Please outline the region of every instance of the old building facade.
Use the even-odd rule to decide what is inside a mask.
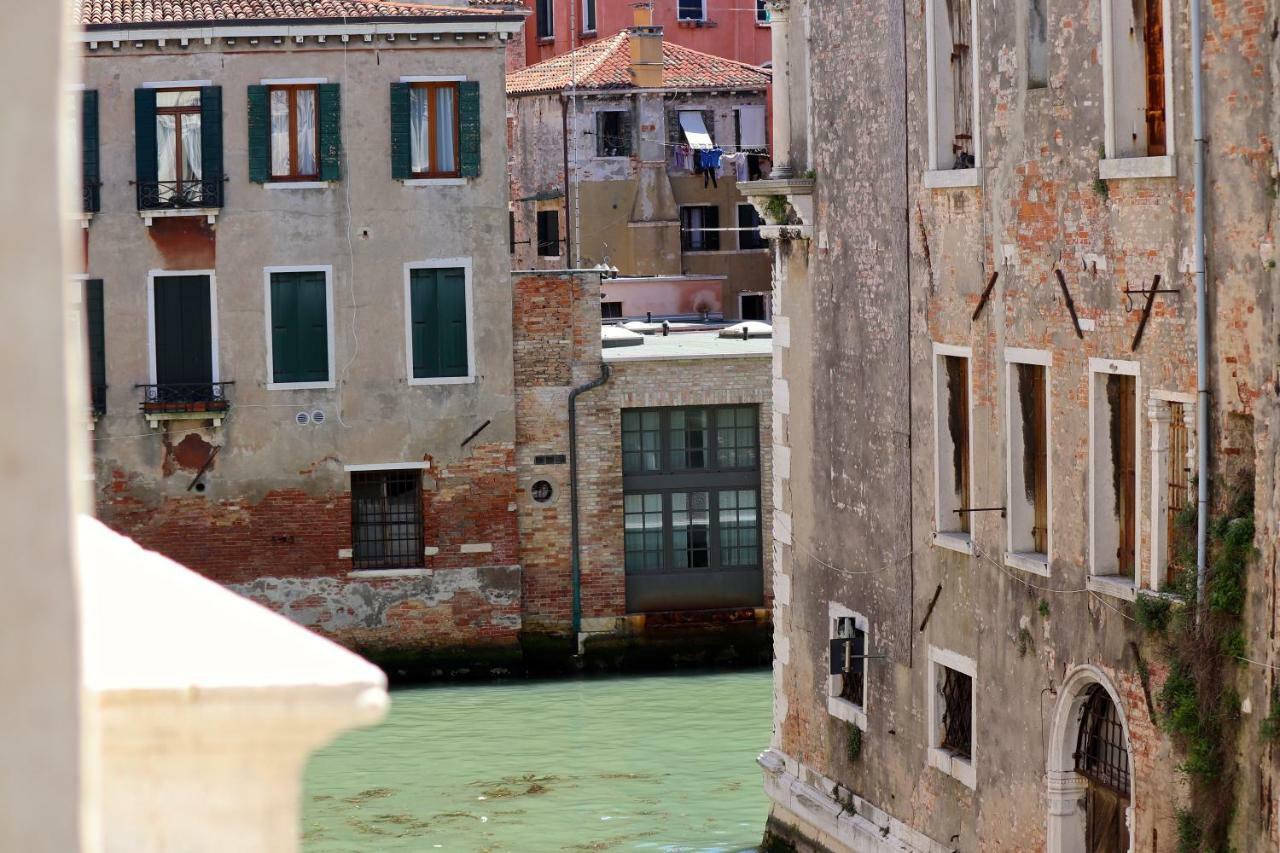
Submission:
[[[767,174],[766,70],[694,51],[667,41],[663,27],[638,25],[573,52],[512,73],[508,80],[511,135],[511,239],[515,269],[608,266],[623,276],[605,286],[606,316],[644,316],[650,304],[673,295],[677,314],[723,313],[726,318],[767,319],[768,251],[755,228],[759,217],[738,190],[738,181]],[[700,167],[700,154],[716,151],[716,167]]]
[[[1276,535],[1275,134],[1274,3],[1195,4],[1020,0],[1009,4],[941,0],[840,4],[774,0],[774,178],[745,188],[770,221],[764,232],[776,245],[774,439],[775,734],[762,758],[775,844],[802,850],[1054,850],[1276,849],[1274,620]],[[1198,487],[1206,488],[1203,605],[1196,607]],[[1207,306],[1198,312],[1197,287],[1207,257]],[[1208,177],[1197,198],[1199,154]]]
[[[213,4],[178,17],[147,4],[81,6],[85,120],[84,274],[97,414],[93,436],[99,516],[115,529],[374,657],[460,645],[514,644],[520,625],[509,275],[505,236],[504,41],[519,34],[521,16],[462,7],[297,3],[277,9]]]

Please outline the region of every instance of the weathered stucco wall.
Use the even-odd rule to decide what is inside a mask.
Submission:
[[[802,85],[793,88],[792,115],[805,117],[816,184],[813,240],[780,243],[776,286],[787,334],[779,349],[775,434],[792,464],[778,479],[779,587],[790,585],[789,603],[778,597],[776,748],[794,762],[786,767],[828,795],[832,781],[875,824],[889,827],[885,812],[942,849],[1059,849],[1051,828],[1046,765],[1058,745],[1047,741],[1068,673],[1086,665],[1114,690],[1131,745],[1135,850],[1167,849],[1177,836],[1174,812],[1187,803],[1178,750],[1152,720],[1168,661],[1136,622],[1128,596],[1088,590],[1091,562],[1105,558],[1106,544],[1091,546],[1090,487],[1090,359],[1136,361],[1138,381],[1138,574],[1146,586],[1152,545],[1150,393],[1195,391],[1195,310],[1189,261],[1193,239],[1189,46],[1185,10],[1173,3],[1171,129],[1176,177],[1100,181],[1098,161],[1104,134],[1100,4],[1049,4],[1049,86],[1028,91],[1023,63],[1027,13],[975,2],[981,163],[976,187],[928,190],[925,2],[855,5],[791,3],[791,32],[808,36],[803,73],[822,81],[806,104]],[[1238,471],[1257,472],[1259,562],[1249,579],[1248,656],[1273,661],[1274,585],[1268,573],[1275,552],[1275,416],[1273,311],[1274,68],[1265,60],[1272,4],[1206,4],[1206,71],[1210,190],[1211,436],[1216,485]],[[1006,502],[1006,349],[1049,351],[1051,524],[1048,578],[1005,564],[1007,522],[998,511],[973,514],[973,555],[935,546],[933,344],[971,347],[972,507],[1001,507]],[[929,766],[929,647],[956,652],[975,661],[975,789]],[[859,759],[847,758],[848,725],[826,712],[829,605],[835,602],[867,616],[870,628],[869,692]],[[1238,766],[1233,844],[1241,850],[1275,845],[1271,770],[1250,758]],[[1257,727],[1273,678],[1248,666],[1227,678],[1246,702],[1239,754],[1258,755]],[[1122,291],[1148,288],[1156,274],[1175,293],[1159,295],[1139,347],[1133,346],[1144,300]],[[1053,270],[1061,269],[1084,327],[1078,338]],[[776,799],[775,817],[791,821],[795,803]],[[995,286],[975,319],[982,292],[996,272]]]

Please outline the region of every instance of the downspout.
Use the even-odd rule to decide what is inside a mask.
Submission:
[[[1191,68],[1192,72],[1195,204],[1194,209],[1194,268],[1197,321],[1196,341],[1197,359],[1197,427],[1199,450],[1197,457],[1197,505],[1196,584],[1197,617],[1203,604],[1206,572],[1209,499],[1209,415],[1208,320],[1206,278],[1205,173],[1205,141],[1202,66],[1202,28],[1200,0],[1190,0]]]
[[[570,178],[568,137],[569,133],[568,116],[568,101],[562,92],[560,96],[562,111],[562,136],[565,206],[565,235],[564,254],[569,256],[573,241],[573,223],[569,208],[571,183]],[[570,258],[569,267],[576,266],[576,259]]]
[[[569,438],[571,537],[572,630],[575,646],[579,653],[582,612],[578,485],[577,466],[576,401],[579,395],[603,385],[609,380],[612,370],[609,364],[601,362],[599,376],[571,390],[568,400]]]

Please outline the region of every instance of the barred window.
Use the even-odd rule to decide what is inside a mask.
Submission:
[[[359,471],[351,473],[353,548],[353,569],[375,569],[417,567],[423,565],[423,520],[420,470]]]
[[[944,665],[940,666],[942,678],[937,682],[942,712],[940,747],[962,758],[970,759],[972,750],[972,677]]]
[[[627,571],[655,570],[663,568],[663,503],[661,494],[630,494],[625,496],[624,504],[625,554],[625,566]]]
[[[1113,789],[1127,797],[1129,793],[1130,777],[1127,740],[1115,707],[1105,689],[1095,683],[1091,688],[1082,710],[1074,761],[1076,771],[1093,781]]]
[[[660,440],[661,436],[660,417],[658,411],[625,411],[622,416],[623,464],[624,473],[628,473],[660,470]]]
[[[754,566],[760,563],[759,552],[760,528],[757,491],[750,489],[737,490],[721,490],[718,495],[721,564],[728,566]]]

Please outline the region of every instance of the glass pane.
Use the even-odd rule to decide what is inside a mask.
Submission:
[[[197,88],[191,90],[177,90],[157,91],[156,96],[156,108],[191,107],[200,107],[200,92]]]
[[[297,166],[299,175],[314,175],[318,173],[316,158],[316,89],[301,89],[296,92],[297,112]]]
[[[199,114],[181,114],[182,126],[183,180],[198,181],[202,176],[201,118]]]
[[[161,182],[171,182],[176,180],[176,167],[177,145],[175,129],[176,125],[176,116],[170,115],[157,115],[156,120],[157,152],[157,179]]]
[[[428,117],[428,103],[429,89],[415,86],[410,89],[410,123],[411,169],[413,173],[424,173],[430,170],[429,154]]]
[[[718,493],[719,512],[718,516],[721,552],[720,559],[722,566],[755,566],[759,564],[758,540],[759,534],[759,521],[757,508],[758,496],[756,490],[726,490]]]
[[[436,111],[437,125],[435,129],[435,146],[437,158],[437,171],[446,173],[456,171],[455,130],[456,125],[455,102],[455,89],[450,86],[436,88]]]
[[[271,175],[276,176],[284,176],[290,174],[289,103],[289,92],[285,90],[271,90],[269,94],[270,102]]]

